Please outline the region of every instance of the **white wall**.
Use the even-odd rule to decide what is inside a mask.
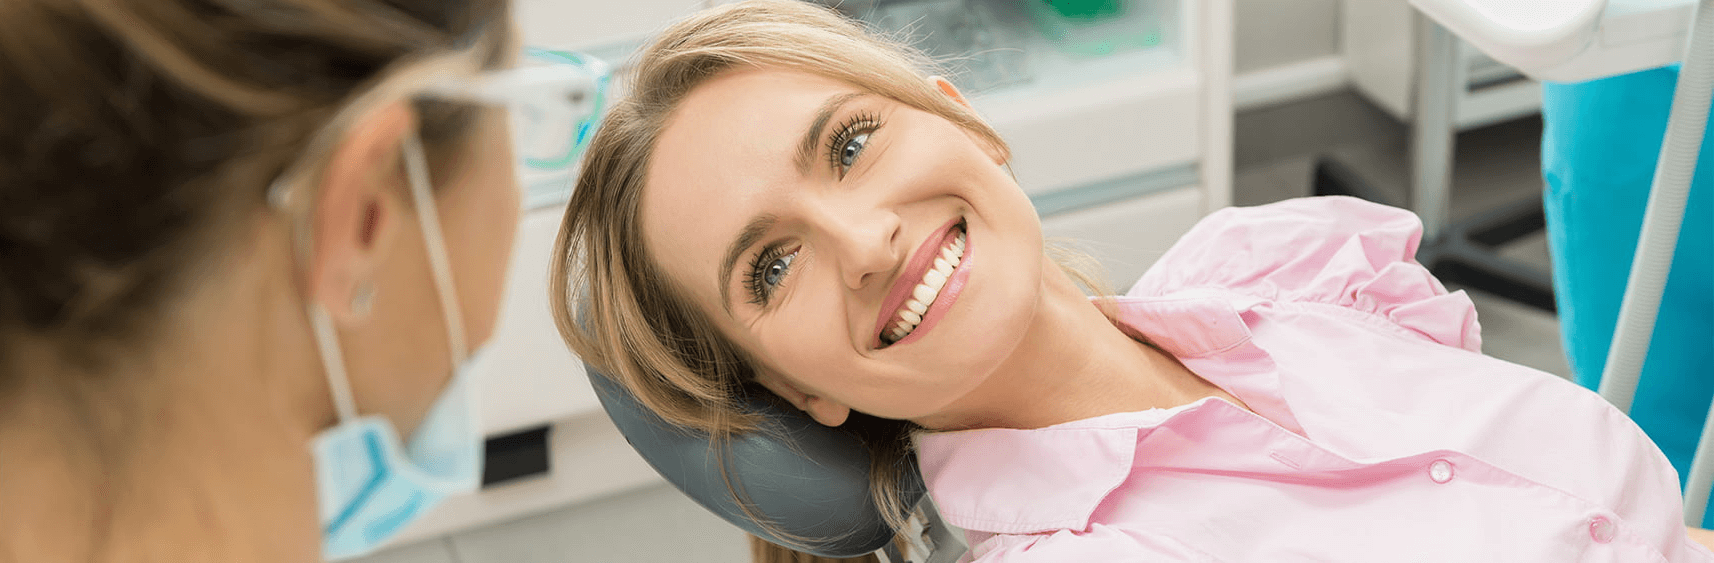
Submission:
[[[1240,74],[1338,55],[1340,0],[1234,0],[1236,41],[1234,57],[1235,72]],[[582,47],[620,37],[642,37],[657,29],[661,24],[704,4],[706,0],[626,0],[622,3],[584,0],[517,0],[515,4],[518,20],[527,40],[537,44],[565,47]],[[1349,0],[1364,2],[1405,0]]]
[[[1235,0],[1235,72],[1241,74],[1338,54],[1340,0]],[[1346,0],[1365,2],[1382,0]]]

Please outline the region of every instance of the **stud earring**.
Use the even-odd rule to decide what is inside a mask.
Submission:
[[[350,306],[355,315],[361,317],[366,317],[371,313],[373,306],[376,291],[373,284],[368,282],[364,282],[357,287],[353,295]]]

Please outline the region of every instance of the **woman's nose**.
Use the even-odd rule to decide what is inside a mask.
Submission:
[[[831,249],[836,254],[843,283],[850,289],[861,289],[879,279],[884,279],[886,273],[896,268],[901,259],[898,248],[901,224],[899,216],[890,210],[877,208],[860,209],[849,206],[830,206],[823,213]]]

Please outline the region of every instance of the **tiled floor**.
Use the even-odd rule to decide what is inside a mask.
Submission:
[[[551,512],[461,533],[452,537],[407,545],[353,561],[359,563],[748,563],[750,559],[746,536],[672,488],[663,485],[617,495]]]
[[[358,560],[362,563],[439,563],[682,562],[741,563],[749,560],[744,536],[669,487],[662,485],[460,534],[455,537],[410,545]],[[1366,178],[1405,200],[1407,129],[1354,94],[1342,93],[1238,115],[1237,121],[1235,200],[1239,205],[1255,205],[1309,194],[1315,158],[1326,153],[1336,155]],[[1452,204],[1454,218],[1521,197],[1538,197],[1541,186],[1537,153],[1540,124],[1532,118],[1460,134]],[[1559,343],[1555,316],[1473,291],[1488,354],[1564,376],[1568,371]],[[1544,237],[1535,236],[1505,249],[1506,256],[1546,267],[1547,253]]]

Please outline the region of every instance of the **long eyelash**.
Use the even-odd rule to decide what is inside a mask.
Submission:
[[[869,132],[879,129],[884,124],[876,114],[868,112],[860,112],[851,116],[838,127],[830,138],[825,152],[832,168],[836,170],[841,168],[840,156],[845,144],[858,134]]]
[[[784,254],[784,247],[777,245],[773,245],[763,249],[752,258],[748,271],[745,275],[744,286],[752,295],[749,303],[759,305],[766,305],[769,294],[762,279],[763,275],[762,271],[764,267],[770,264]]]

